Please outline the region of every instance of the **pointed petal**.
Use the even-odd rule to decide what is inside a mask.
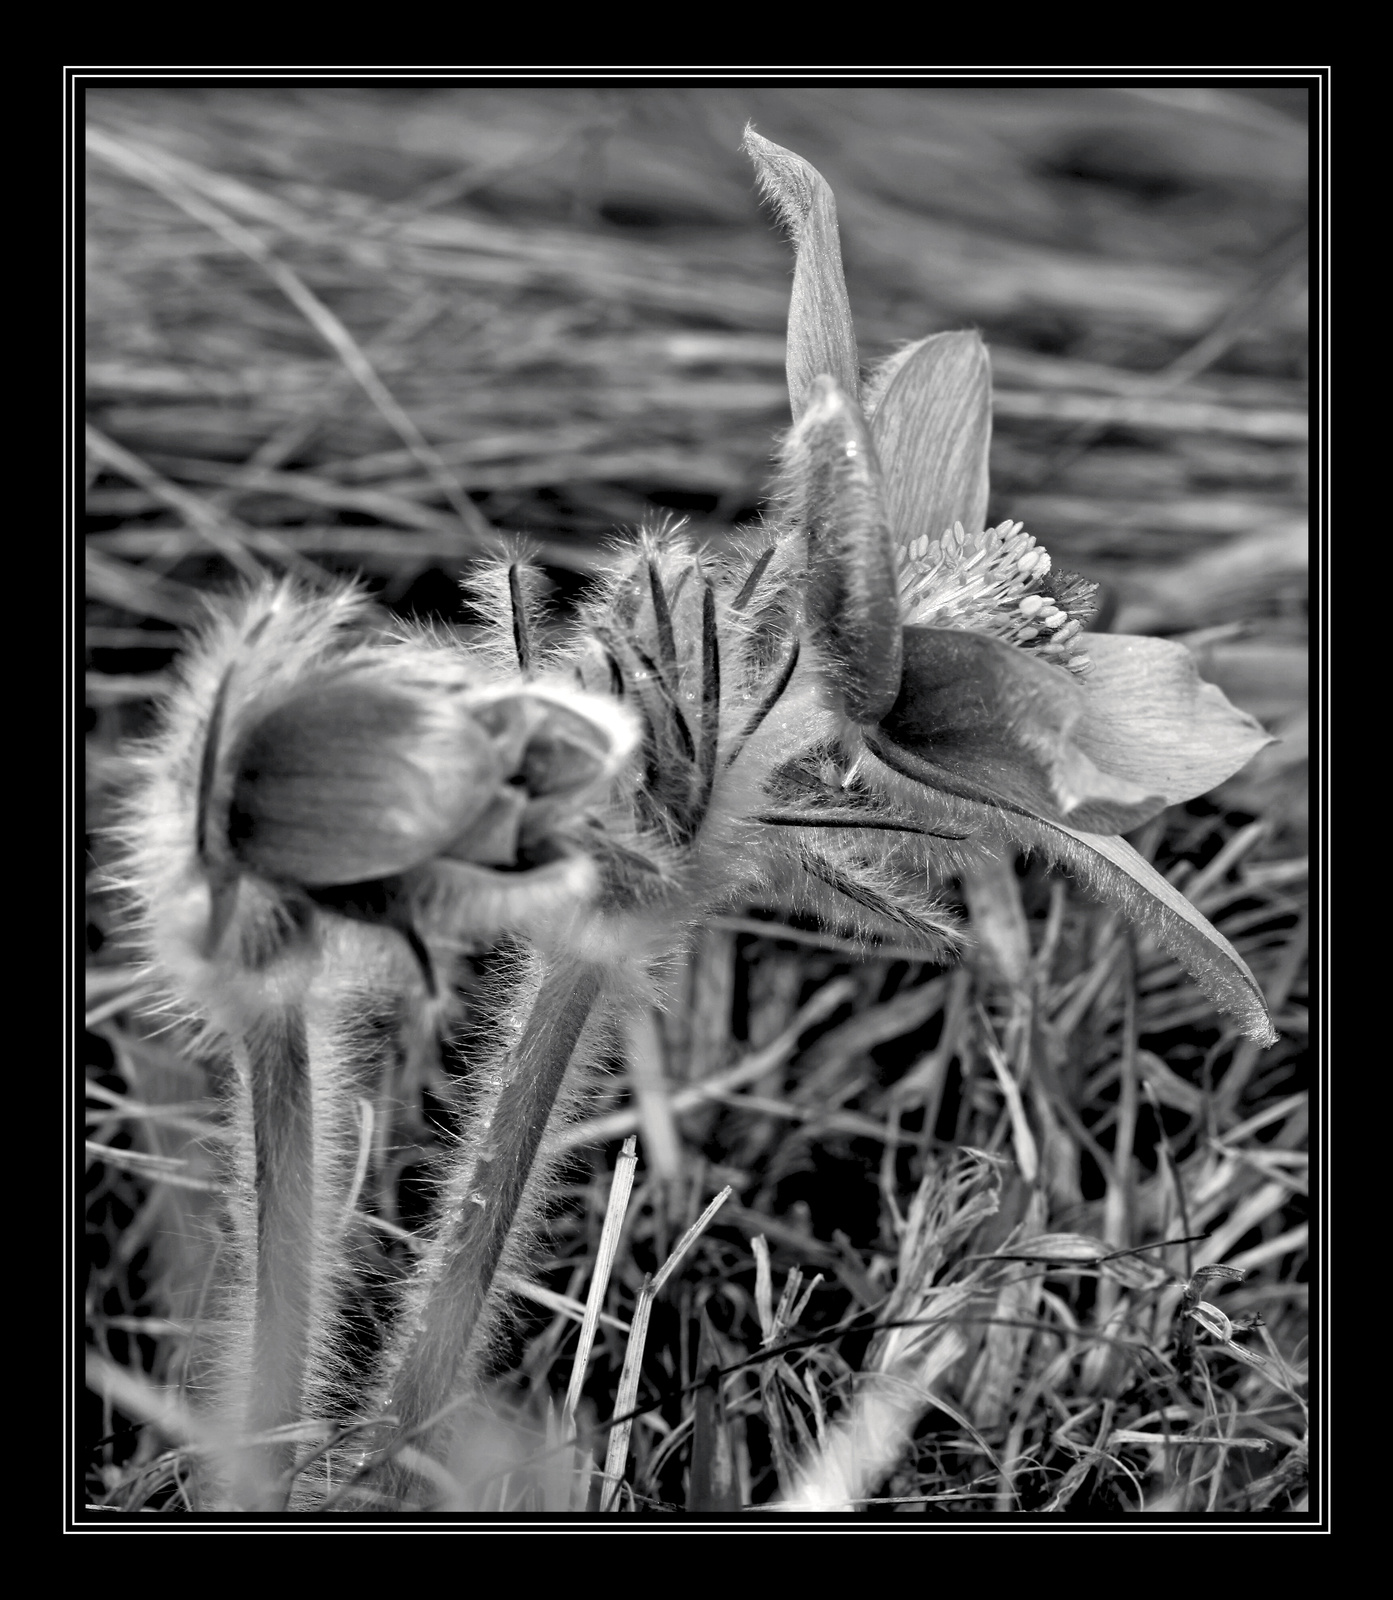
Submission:
[[[520,786],[510,783],[497,790],[489,806],[469,824],[460,838],[441,849],[442,856],[482,865],[512,868],[520,865],[520,840],[528,803],[526,794]]]
[[[903,544],[923,534],[934,540],[959,520],[970,535],[985,527],[988,498],[988,462],[991,434],[991,379],[987,349],[976,332],[952,332],[931,336],[892,359],[893,373],[879,395],[869,426],[886,476],[887,505],[892,533]]]
[[[510,783],[520,784],[528,798],[573,797],[595,789],[612,777],[635,747],[637,733],[632,716],[606,698],[577,692],[549,683],[533,683],[521,688],[503,686],[464,696],[462,707],[491,735]]]
[[[894,558],[882,501],[879,466],[859,409],[832,378],[821,375],[811,385],[809,404],[786,445],[785,462],[792,511],[807,533],[809,576],[807,596],[810,622],[831,667],[848,714],[858,721],[874,722],[891,708],[901,687],[901,627]]]
[[[1094,666],[1084,682],[1088,708],[1074,734],[1076,744],[1101,768],[1166,797],[1167,803],[1177,803],[1207,792],[1231,776],[1273,740],[1253,717],[1233,706],[1218,687],[1201,679],[1194,656],[1181,644],[1156,637],[1088,635],[1087,652]]]
[[[538,867],[566,852],[562,842],[585,797],[601,790],[621,767],[637,743],[638,731],[631,714],[611,701],[552,683],[532,683],[522,687],[503,685],[464,696],[460,704],[491,737],[502,764],[503,780],[487,810],[472,819],[441,854],[457,861],[505,867]]]
[[[1267,1046],[1276,1041],[1264,995],[1251,971],[1230,942],[1122,838],[1098,834],[1084,834],[1064,826],[1011,817],[1006,825],[1022,844],[1036,846],[1076,874],[1090,893],[1121,911],[1133,923],[1147,930],[1184,968],[1219,1009],[1234,1018],[1245,1037]]]
[[[1070,674],[990,636],[966,631],[906,626],[901,694],[877,726],[863,729],[866,744],[886,765],[923,785],[967,799],[1008,807],[1049,821],[1109,832],[1134,827],[1164,808],[1164,797],[1098,768],[1073,738],[1087,705],[1084,689]]]
[[[786,363],[793,419],[797,421],[805,408],[813,380],[824,373],[834,377],[850,397],[859,394],[859,360],[843,273],[835,204],[830,186],[808,162],[747,128],[742,146],[755,165],[760,186],[791,233],[797,256],[790,308]]]
[[[1194,979],[1219,1010],[1234,1017],[1245,1036],[1265,1045],[1275,1041],[1264,996],[1249,968],[1227,939],[1121,837],[1085,833],[1017,811],[961,799],[907,780],[897,770],[888,770],[871,756],[861,765],[862,778],[895,802],[919,813],[934,827],[953,826],[977,839],[959,847],[964,856],[992,848],[993,837],[1036,852],[1073,873],[1092,896],[1118,909],[1128,920],[1150,934]]]

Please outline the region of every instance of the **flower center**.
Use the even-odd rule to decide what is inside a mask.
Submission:
[[[987,633],[1084,676],[1091,665],[1079,636],[1096,610],[1096,585],[1072,574],[1052,572],[1051,556],[1017,523],[1008,522],[975,535],[966,535],[960,522],[934,542],[923,534],[902,548],[899,576],[905,623],[913,625],[964,629]]]

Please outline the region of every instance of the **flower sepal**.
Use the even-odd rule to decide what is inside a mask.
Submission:
[[[1163,795],[1167,804],[1181,803],[1207,792],[1230,778],[1274,739],[1254,717],[1234,706],[1219,687],[1202,679],[1193,653],[1178,641],[1144,636],[1089,634],[1083,637],[1091,667],[1082,683],[1086,709],[1075,735],[1079,748],[1106,771]]]
[[[784,454],[790,512],[807,539],[806,607],[809,621],[847,713],[857,722],[874,721],[890,709],[900,691],[902,640],[894,551],[884,509],[880,468],[860,409],[834,378],[823,374],[813,381],[807,407],[789,437]]]
[[[1077,741],[1076,731],[1086,719],[1087,689],[1067,672],[988,635],[965,630],[905,627],[901,693],[880,723],[862,729],[867,746],[886,766],[928,788],[1090,831],[1118,833],[1139,825],[1165,807],[1164,795],[1099,768]]]
[[[792,235],[796,256],[788,329],[786,369],[795,422],[800,418],[810,398],[812,386],[820,375],[830,374],[848,395],[855,396],[859,388],[859,360],[842,265],[835,202],[830,185],[810,163],[788,150],[763,138],[748,126],[743,147],[755,165],[762,189],[775,206]]]
[[[254,722],[235,752],[226,830],[228,854],[237,867],[277,883],[312,891],[392,879],[442,857],[512,870],[530,864],[519,856],[524,843],[542,865],[559,853],[541,848],[550,825],[602,788],[633,748],[634,737],[627,714],[599,698],[547,687],[461,690],[412,680],[394,683],[352,673],[330,681],[312,680]]]
[[[390,877],[430,859],[466,830],[486,810],[506,771],[493,736],[466,711],[457,696],[376,681],[366,675],[310,682],[254,722],[236,751],[226,833],[231,856],[241,868],[275,882],[316,889]]]
[[[872,438],[887,469],[886,504],[893,537],[906,550],[921,535],[933,540],[959,521],[971,536],[985,525],[989,492],[988,464],[992,429],[990,360],[985,344],[974,331],[956,331],[932,335],[895,354],[872,375],[864,401]]]

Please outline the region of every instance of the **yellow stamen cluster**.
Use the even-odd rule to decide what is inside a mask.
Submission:
[[[1051,557],[1019,523],[1007,522],[976,535],[966,535],[960,522],[936,541],[923,534],[903,547],[899,574],[904,620],[907,624],[984,631],[1081,675],[1091,666],[1078,638],[1092,613],[1087,589],[1073,581],[1067,584],[1069,598],[1059,598],[1049,580]]]

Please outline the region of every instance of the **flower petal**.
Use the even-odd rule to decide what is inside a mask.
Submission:
[[[400,873],[431,858],[485,811],[505,773],[490,735],[449,696],[429,696],[352,680],[310,685],[259,720],[239,749],[228,830],[233,853],[242,864],[272,879],[313,888],[356,883]]]
[[[1087,705],[1084,688],[1070,674],[990,636],[966,631],[911,626],[904,629],[904,663],[900,695],[878,725],[862,728],[867,745],[888,766],[922,784],[966,799],[1006,806],[1055,823],[1070,822],[1088,829],[1116,831],[1136,826],[1164,807],[1164,797],[1098,768],[1073,738]]]
[[[784,455],[792,512],[807,532],[809,579],[807,594],[809,619],[828,660],[848,714],[858,721],[874,722],[891,708],[900,689],[902,635],[893,549],[883,507],[879,466],[859,408],[830,376],[813,380],[808,407],[790,435]]]
[[[793,419],[797,422],[808,402],[813,379],[825,373],[835,378],[850,397],[859,394],[859,361],[842,266],[835,202],[829,185],[811,165],[798,156],[747,128],[742,146],[755,164],[759,183],[793,236],[796,261],[789,317],[786,364]]]
[[[509,781],[519,785],[533,800],[549,797],[572,798],[596,789],[610,779],[628,757],[638,740],[632,715],[608,699],[549,683],[532,683],[522,687],[505,685],[470,694],[463,699],[464,709],[492,736]]]
[[[1098,834],[1084,834],[1062,825],[1011,817],[1007,826],[1021,844],[1037,847],[1075,873],[1090,893],[1119,909],[1130,921],[1146,929],[1185,969],[1220,1010],[1234,1017],[1245,1037],[1267,1046],[1277,1041],[1264,996],[1252,972],[1228,940],[1122,838]]]
[[[960,520],[969,535],[984,528],[988,501],[988,461],[991,433],[991,379],[987,348],[975,332],[951,332],[931,336],[894,357],[882,374],[889,376],[870,417],[870,428],[886,477],[886,495],[892,533],[902,544],[922,535],[934,540]]]
[[[1118,909],[1129,920],[1149,933],[1193,978],[1218,1009],[1234,1017],[1243,1034],[1261,1044],[1275,1041],[1264,996],[1250,970],[1229,942],[1185,898],[1120,837],[1085,833],[1014,810],[959,798],[912,781],[869,756],[859,768],[863,780],[895,802],[919,813],[934,827],[956,826],[966,841],[959,848],[968,863],[973,853],[1000,847],[1003,842],[1036,852],[1073,873],[1092,896]]]
[[[1156,637],[1088,635],[1087,653],[1094,666],[1084,682],[1087,701],[1086,715],[1074,732],[1075,742],[1100,768],[1164,796],[1168,804],[1188,800],[1219,785],[1273,740],[1253,717],[1233,706],[1218,687],[1201,679],[1192,652],[1176,642]]]

